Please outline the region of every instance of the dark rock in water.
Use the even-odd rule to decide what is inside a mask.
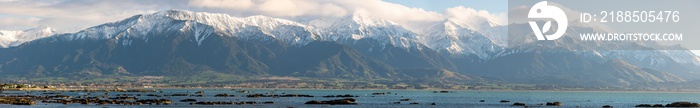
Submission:
[[[258,103],[253,101],[250,101],[246,102],[239,102],[242,104],[256,104]]]
[[[188,94],[173,94],[171,95],[165,95],[168,96],[191,96]]]
[[[609,105],[606,105],[602,106],[602,108],[613,108],[613,106]]]
[[[700,107],[700,104],[696,103],[688,102],[674,102],[670,104],[668,104],[664,107]]]
[[[343,95],[332,95],[322,96],[325,98],[331,98],[338,97],[347,98],[354,97],[358,97],[360,96],[349,95],[351,94],[347,94]]]
[[[111,98],[108,99],[122,100],[138,100],[138,98],[137,97],[125,96],[120,96]]]
[[[197,100],[195,99],[184,99],[179,101],[183,102],[197,102]]]
[[[257,102],[242,102],[238,103],[229,101],[228,102],[224,101],[220,101],[216,102],[197,102],[193,104],[202,105],[230,105],[235,104],[239,105],[244,104],[257,104]],[[190,104],[192,104],[191,102]]]
[[[245,96],[251,98],[264,97],[272,97],[270,95],[258,94],[252,94]]]
[[[509,100],[501,100],[500,102],[504,103],[511,102]]]
[[[650,104],[639,104],[634,107],[700,107],[700,104],[696,103],[688,102],[672,102],[674,103],[666,104],[665,106],[661,104],[656,104],[652,105]]]
[[[546,106],[561,106],[562,105],[561,102],[548,102],[547,101]]]
[[[230,95],[225,93],[223,94],[216,94],[215,97],[227,97],[232,96],[232,97],[236,95]]]
[[[72,98],[72,96],[63,95],[59,94],[60,95],[50,96],[47,98]]]
[[[249,94],[251,95],[246,95],[246,97],[252,98],[267,97],[315,97],[311,95],[301,94],[292,94],[276,95],[278,94],[273,95],[259,94]]]
[[[398,101],[410,101],[412,99],[409,98],[405,98],[407,99],[401,99]]]
[[[239,93],[249,93],[249,91],[245,90],[240,90],[235,92]]]
[[[372,95],[385,95],[387,93],[382,92],[378,92],[376,93],[372,93]]]
[[[0,104],[4,104],[19,105],[35,105],[36,103],[34,101],[26,99],[10,99],[8,100],[0,99]]]
[[[433,91],[433,93],[450,93],[450,91],[444,90],[440,91]]]
[[[325,101],[318,101],[314,100],[306,102],[305,104],[322,104],[339,105],[356,105],[357,103],[355,99],[351,98],[346,98],[344,99],[340,99]]]
[[[270,101],[265,101],[267,102],[263,102],[263,104],[274,104],[274,102]]]
[[[485,102],[485,100],[481,100],[478,102]]]
[[[313,100],[312,101],[308,101],[304,104],[326,104],[324,103],[319,101]]]
[[[283,95],[272,95],[272,97],[313,97],[315,96],[303,94],[285,94]]]
[[[525,103],[516,102],[514,103],[513,104],[512,106],[525,106]]]
[[[102,100],[98,102],[98,105],[106,105],[110,103],[107,101]]]
[[[429,105],[436,105],[436,103],[432,103]]]
[[[652,107],[652,105],[650,104],[639,104],[634,107]]]

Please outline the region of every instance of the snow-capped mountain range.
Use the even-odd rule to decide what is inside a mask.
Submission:
[[[355,40],[368,38],[377,40],[385,44],[409,49],[416,48],[420,49],[422,45],[433,50],[451,55],[475,55],[481,59],[487,60],[493,58],[519,52],[526,52],[534,50],[507,50],[507,27],[503,25],[498,25],[485,18],[467,21],[455,18],[448,18],[435,24],[421,32],[413,32],[392,21],[356,13],[349,16],[333,18],[319,18],[304,24],[289,20],[264,16],[235,17],[224,14],[197,12],[181,10],[167,10],[151,14],[137,15],[124,20],[100,25],[88,28],[75,33],[52,38],[70,41],[84,39],[115,39],[121,45],[128,46],[135,39],[140,39],[148,42],[150,33],[158,33],[165,30],[179,30],[183,32],[190,32],[199,46],[210,36],[232,36],[247,39],[254,39],[263,40],[276,39],[281,40],[291,45],[302,46],[314,41],[333,41],[345,44],[354,44]],[[649,62],[643,64],[662,64],[669,60],[682,63],[688,63],[700,65],[700,59],[689,51],[641,51],[649,54],[641,54],[637,51],[580,51],[583,56],[598,56],[607,60],[614,59],[636,60],[640,58],[647,58],[651,60],[638,60],[638,62]],[[17,46],[33,40],[48,37],[56,33],[50,27],[40,27],[23,31],[0,31],[0,47],[4,48]],[[566,39],[560,39],[558,44],[571,44],[571,46],[562,45],[568,47],[580,47],[576,43],[566,42]],[[658,56],[664,56],[672,59],[662,59]],[[579,29],[575,31],[583,31],[588,29]],[[259,33],[265,35],[249,35]]]
[[[246,31],[259,30],[275,39],[279,39],[294,45],[304,45],[312,41],[345,41],[349,39],[358,40],[364,38],[376,39],[386,44],[408,48],[424,45],[438,51],[446,51],[451,54],[475,54],[484,59],[488,58],[490,54],[502,50],[507,47],[507,26],[495,24],[485,18],[467,21],[456,18],[448,18],[435,24],[421,32],[413,32],[394,22],[357,13],[349,16],[336,18],[321,18],[309,21],[307,25],[289,20],[264,16],[234,17],[224,14],[184,11],[186,10],[167,10],[151,14],[137,15],[125,20],[99,25],[82,30],[67,37],[62,37],[70,40],[81,39],[139,38],[145,40],[149,37],[141,37],[153,31],[167,27],[174,27],[182,30],[191,29],[196,29],[195,39],[199,42],[214,32],[232,36],[239,36],[246,39],[253,39],[262,37],[244,37],[252,35],[235,35]],[[0,47],[4,48],[17,46],[23,43],[53,35],[56,31],[48,27],[43,26],[22,31],[0,31]],[[197,23],[212,27],[209,33],[206,33],[207,29],[198,29]],[[185,25],[172,25],[174,21],[186,21]],[[578,29],[573,31],[580,31],[588,29]]]
[[[494,25],[488,21],[483,24],[467,24],[454,19],[447,20],[443,23],[435,25],[433,28],[420,33],[413,32],[394,22],[387,20],[360,14],[354,14],[349,16],[336,18],[322,18],[310,21],[306,24],[302,24],[294,21],[264,16],[234,17],[224,14],[185,11],[183,10],[167,10],[152,14],[138,15],[121,21],[104,24],[88,28],[64,37],[59,37],[66,40],[87,39],[114,39],[121,40],[122,44],[128,44],[129,40],[123,39],[141,39],[146,40],[150,37],[144,37],[150,32],[158,31],[164,27],[172,27],[168,29],[177,29],[186,30],[191,29],[195,30],[195,40],[199,42],[214,33],[222,33],[228,36],[238,36],[245,39],[256,39],[260,38],[269,39],[264,37],[245,37],[251,35],[239,34],[250,31],[259,30],[275,39],[282,40],[292,45],[304,45],[312,41],[336,41],[346,44],[353,44],[351,40],[357,40],[365,38],[375,39],[386,44],[407,48],[421,48],[417,46],[428,46],[433,49],[449,51],[452,54],[479,54],[480,57],[485,58],[488,54],[482,51],[492,52],[495,50],[502,49],[505,44],[504,36],[506,31],[504,26]],[[186,21],[185,25],[173,25],[175,21]],[[211,28],[201,27],[197,24],[202,24]]]
[[[246,37],[251,35],[240,35],[238,34],[248,31],[260,30],[265,34],[271,36],[276,39],[284,40],[292,44],[304,44],[316,39],[317,35],[311,29],[304,25],[292,21],[262,16],[252,16],[243,18],[233,17],[225,14],[201,13],[179,10],[168,10],[159,12],[153,14],[139,15],[121,21],[100,25],[83,30],[66,37],[61,37],[69,40],[84,39],[114,39],[128,41],[128,39],[140,39],[147,40],[150,38],[145,36],[150,32],[157,32],[169,29],[178,29],[184,31],[192,30],[195,40],[199,44],[209,36],[215,33],[222,33],[228,36],[239,36],[246,39],[264,38],[262,37]],[[308,32],[299,34],[297,31]],[[175,23],[179,21],[183,21],[186,23]]]
[[[26,71],[38,75],[55,75],[74,72],[81,74],[98,75],[116,73],[127,73],[134,75],[170,74],[173,70],[182,75],[187,75],[193,71],[215,71],[254,75],[353,76],[374,77],[382,74],[386,78],[406,78],[404,72],[420,73],[435,70],[448,70],[467,75],[474,75],[506,81],[558,82],[572,80],[571,76],[589,76],[585,78],[574,78],[573,80],[609,81],[638,82],[650,81],[655,82],[680,82],[700,79],[700,72],[694,72],[700,68],[700,58],[687,50],[595,50],[599,48],[582,50],[600,43],[584,43],[576,41],[570,35],[554,41],[535,41],[531,31],[507,31],[511,27],[529,27],[525,25],[498,25],[485,18],[470,19],[450,18],[437,22],[421,31],[412,31],[393,21],[356,13],[348,16],[321,18],[301,22],[292,20],[262,16],[235,17],[224,14],[197,12],[181,10],[168,10],[149,14],[137,15],[123,20],[94,26],[74,33],[57,34],[50,27],[42,27],[21,31],[0,31],[0,53],[6,55],[0,57],[0,72],[12,72],[21,74]],[[586,32],[596,32],[589,27],[570,27],[571,31]],[[526,36],[514,43],[508,32]],[[628,46],[655,48],[638,44],[622,44]],[[628,47],[620,45],[605,45],[603,46]],[[45,52],[58,52],[49,55]],[[604,66],[610,63],[617,66]]]

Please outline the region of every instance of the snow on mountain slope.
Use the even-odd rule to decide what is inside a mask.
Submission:
[[[569,51],[573,51],[578,55],[589,58],[598,59],[602,62],[618,59],[623,60],[629,63],[637,66],[654,68],[659,67],[667,67],[666,65],[676,62],[678,63],[689,64],[700,66],[700,58],[689,51],[681,47],[677,48],[671,48],[675,50],[658,50],[660,46],[658,46],[655,42],[651,41],[643,43],[627,42],[614,42],[592,41],[582,41],[576,38],[578,33],[601,33],[606,32],[595,28],[580,26],[569,26],[567,34],[561,38],[551,41],[537,41],[531,31],[511,31],[509,32],[519,36],[509,38],[510,45],[514,45],[510,50],[517,52],[525,52],[540,51],[550,49]],[[529,30],[530,28],[525,24],[511,24],[510,27],[525,27],[524,30]],[[502,56],[513,53],[501,53],[493,56]]]
[[[462,54],[474,54],[478,56],[482,59],[486,59],[490,57],[491,53],[503,50],[506,45],[507,31],[505,26],[500,26],[492,23],[486,19],[482,19],[483,21],[467,21],[455,18],[449,18],[441,22],[432,26],[428,29],[424,31],[422,39],[426,45],[433,49],[440,51],[446,51],[451,54],[461,55]],[[478,22],[478,24],[473,23]]]
[[[350,40],[357,40],[365,38],[369,38],[377,40],[385,44],[390,44],[398,47],[409,48],[417,48],[417,46],[422,45],[419,40],[417,34],[410,31],[398,24],[389,20],[376,18],[361,14],[356,13],[351,16],[342,17],[338,18],[323,18],[310,21],[308,25],[319,29],[323,31],[325,36],[323,40],[333,41],[337,41],[341,43],[348,44],[353,44],[354,41],[347,41]]]
[[[224,14],[185,11],[181,10],[167,10],[151,14],[137,15],[124,20],[95,26],[60,38],[69,40],[82,39],[116,39],[119,44],[129,45],[133,39],[142,39],[148,42],[149,36],[162,36],[148,34],[158,33],[168,30],[178,30],[192,35],[191,39],[201,45],[204,40],[213,35],[240,37],[244,39],[278,39],[293,45],[304,45],[313,41],[335,41],[345,44],[354,44],[352,40],[371,38],[383,43],[405,48],[418,48],[423,45],[438,51],[446,51],[454,55],[463,55],[474,54],[483,59],[487,59],[520,52],[537,51],[537,49],[503,50],[508,46],[507,39],[514,40],[507,36],[507,28],[490,22],[489,19],[462,19],[450,18],[438,23],[421,33],[415,33],[394,22],[357,13],[350,16],[335,18],[322,18],[309,21],[308,25],[298,23],[294,21],[263,16],[235,17]],[[700,65],[700,59],[687,51],[579,51],[581,55],[609,60],[623,58],[633,64],[661,64],[672,61]],[[26,42],[52,35],[54,30],[47,27],[38,28],[22,31],[0,31],[0,47],[6,48],[19,45]],[[599,43],[587,44],[575,42],[565,37],[552,42],[538,45],[558,46],[573,50],[588,46],[604,46],[627,47],[618,45],[599,45]],[[571,27],[572,35],[576,32],[591,32],[596,30],[584,27]],[[524,31],[523,35],[531,35],[530,31]],[[531,43],[526,39],[521,39],[520,42]],[[250,33],[262,33],[263,35]],[[647,58],[642,60],[638,58]]]
[[[0,47],[5,48],[9,47],[11,43],[15,42],[17,41],[16,36],[23,33],[21,32],[23,31],[0,31]]]
[[[68,40],[85,39],[116,39],[118,43],[125,45],[129,45],[133,39],[149,40],[148,33],[160,33],[166,30],[179,30],[186,33],[192,34],[193,40],[201,45],[204,40],[211,35],[235,36],[245,39],[271,39],[264,36],[249,34],[260,32],[275,39],[281,40],[292,45],[304,45],[312,41],[335,41],[346,44],[354,44],[355,40],[366,38],[374,39],[383,43],[405,48],[419,48],[424,45],[433,46],[432,44],[443,44],[440,42],[426,42],[424,36],[415,33],[394,22],[384,19],[376,18],[366,15],[356,13],[350,16],[335,18],[322,18],[309,21],[308,25],[301,24],[293,21],[264,16],[234,17],[224,14],[184,11],[186,10],[167,10],[151,14],[137,15],[124,20],[95,26],[61,38]],[[503,37],[500,33],[505,33],[490,23],[486,23],[479,25],[469,25],[464,22],[450,21],[451,23],[444,23],[453,28],[469,28],[463,30],[474,30],[478,31],[479,35],[487,35],[491,37],[479,36],[485,40],[489,40],[483,42],[479,39],[475,39],[467,41],[457,40],[452,42],[456,42],[461,46],[452,48],[458,49],[465,46],[478,47],[486,47],[490,46],[494,48],[470,48],[471,51],[454,53],[457,54],[462,54],[479,52],[484,49],[491,50],[499,49],[501,45],[491,45],[494,44],[503,44]],[[450,31],[442,30],[438,32],[450,32],[449,35],[456,36],[470,32],[449,29]]]
[[[49,27],[45,26],[41,26],[39,27],[30,29],[22,31],[12,31],[0,30],[0,48],[5,48],[17,46],[23,44],[23,43],[38,39],[50,36],[56,33],[55,30]]]
[[[81,39],[118,39],[139,38],[144,40],[148,40],[147,33],[158,33],[167,30],[171,30],[178,29],[183,32],[192,32],[193,38],[201,45],[203,40],[210,35],[219,34],[226,36],[237,36],[246,39],[255,39],[263,37],[261,36],[246,34],[240,34],[249,31],[259,31],[274,38],[279,39],[294,45],[303,45],[314,40],[318,37],[315,30],[310,30],[306,26],[292,21],[262,16],[253,16],[242,18],[234,17],[224,14],[185,11],[183,10],[167,10],[152,14],[138,15],[121,21],[109,23],[89,28],[78,32],[66,38],[70,40]],[[206,29],[203,25],[214,28],[212,29]],[[184,21],[184,23],[179,22]]]
[[[658,50],[658,52],[662,53],[670,57],[674,60],[680,63],[687,63],[696,65],[700,66],[700,57],[699,57],[689,50]]]

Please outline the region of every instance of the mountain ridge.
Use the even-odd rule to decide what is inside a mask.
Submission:
[[[252,76],[290,76],[324,78],[359,79],[421,80],[427,78],[422,76],[435,76],[437,80],[446,80],[467,81],[484,79],[515,83],[553,84],[590,86],[587,82],[591,84],[604,84],[621,80],[627,83],[611,83],[615,86],[632,86],[637,83],[642,83],[646,86],[653,86],[645,83],[683,82],[700,78],[691,72],[697,68],[696,61],[681,61],[677,58],[667,57],[673,55],[687,55],[687,52],[653,52],[641,51],[647,59],[638,59],[633,56],[624,56],[634,51],[580,51],[560,46],[548,48],[526,47],[530,45],[548,45],[553,43],[541,42],[533,42],[517,47],[506,47],[504,37],[497,32],[505,27],[487,23],[477,24],[489,30],[479,30],[462,22],[446,20],[423,33],[415,33],[387,20],[358,15],[344,17],[314,20],[307,25],[288,20],[262,16],[234,17],[224,14],[216,14],[178,10],[168,10],[150,14],[138,15],[119,21],[99,25],[74,33],[59,34],[31,41],[18,46],[0,49],[0,53],[8,55],[0,57],[0,73],[7,73],[11,75],[52,76],[68,76],[82,79],[118,75],[161,75],[184,76],[210,71],[228,74]],[[638,77],[630,77],[612,74],[629,72],[644,74]],[[463,49],[461,53],[454,53],[450,48]],[[613,63],[615,67],[603,67],[607,63]],[[657,64],[680,65],[679,67],[671,67]],[[611,75],[614,77],[596,77],[596,75]],[[584,76],[588,78],[578,78],[574,76]],[[557,41],[569,41],[565,38]]]

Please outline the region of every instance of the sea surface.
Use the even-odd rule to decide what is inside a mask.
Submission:
[[[418,107],[439,107],[443,108],[450,107],[458,108],[469,107],[512,107],[517,108],[523,106],[511,106],[515,102],[525,103],[528,107],[547,107],[539,104],[558,101],[562,103],[562,107],[582,107],[586,108],[601,107],[605,105],[610,105],[614,107],[633,107],[638,104],[666,104],[679,101],[700,102],[700,93],[682,92],[640,92],[596,91],[450,91],[450,93],[436,93],[432,90],[320,90],[298,89],[186,89],[161,89],[160,91],[144,93],[138,92],[109,92],[107,95],[116,96],[116,94],[141,94],[144,96],[136,96],[140,99],[169,99],[174,101],[174,104],[168,105],[137,105],[133,106],[113,105],[100,105],[92,104],[86,105],[75,103],[67,105],[52,103],[42,103],[38,101],[36,105],[30,106],[22,106],[2,104],[0,108],[13,107],[95,107],[166,107],[170,106],[183,107],[214,107],[210,105],[190,105],[190,102],[180,102],[179,100],[191,98],[200,101],[230,101],[234,102],[249,101],[264,102],[271,101],[275,104],[233,105],[213,105],[217,107],[295,107],[293,108],[302,107],[405,107],[409,108]],[[321,101],[326,100],[341,99],[343,98],[325,98],[321,96],[330,95],[343,95],[345,94],[356,95],[357,105],[304,105],[306,101],[317,100]],[[305,94],[315,96],[313,97],[268,97],[250,98],[245,96],[249,94]],[[160,95],[177,94],[193,94],[198,91],[204,91],[205,97],[151,97],[145,95],[147,94],[156,94]],[[63,95],[78,96],[104,96],[105,92],[94,92],[90,93],[78,92],[62,92]],[[29,93],[25,91],[5,91],[2,95],[12,95],[23,94],[44,95],[43,92],[34,91]],[[236,96],[234,97],[214,97],[214,95],[224,93]],[[378,92],[391,93],[384,95],[371,95]],[[412,99],[409,101],[399,101],[399,100],[408,98]],[[240,90],[245,90],[249,93],[239,93]],[[499,102],[502,100],[507,100],[511,102]],[[397,105],[393,102],[401,102]],[[415,102],[420,104],[408,104]],[[435,106],[430,104],[435,102]]]

